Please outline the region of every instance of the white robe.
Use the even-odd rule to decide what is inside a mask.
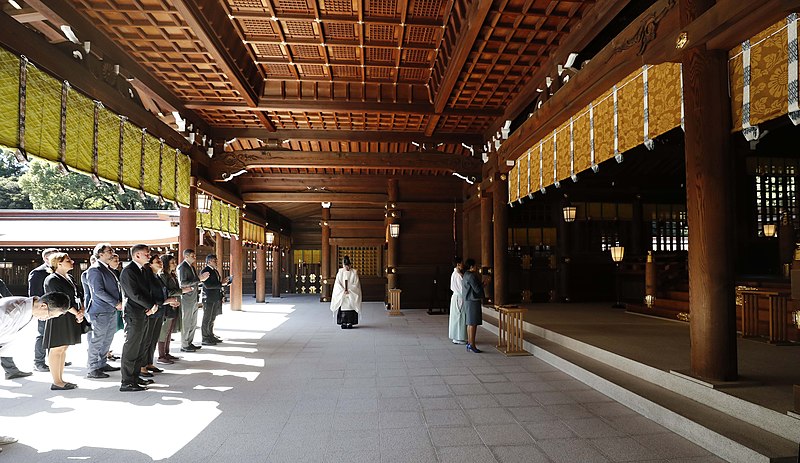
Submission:
[[[330,310],[335,313],[340,307],[342,311],[355,311],[360,314],[362,299],[362,294],[359,277],[356,269],[352,268],[349,271],[344,268],[340,268],[337,273],[332,293],[332,297]],[[345,280],[347,284],[348,293],[345,295]]]
[[[449,338],[456,341],[466,341],[467,337],[466,330],[466,320],[463,305],[463,297],[462,293],[463,289],[463,275],[454,269],[451,279],[451,290],[453,293],[451,297],[449,320]]]

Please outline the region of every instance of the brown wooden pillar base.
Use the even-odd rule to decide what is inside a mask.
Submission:
[[[504,174],[495,177],[494,184],[494,188],[492,200],[494,217],[493,226],[493,257],[494,277],[493,281],[494,293],[494,305],[499,306],[506,304],[506,262],[508,242],[508,189],[507,176]]]
[[[281,255],[280,246],[276,244],[272,250],[273,263],[272,276],[272,298],[280,298],[280,280],[282,275],[281,270]]]
[[[478,265],[481,270],[482,280],[483,281],[486,300],[490,303],[494,301],[492,280],[493,272],[493,254],[492,235],[493,225],[492,196],[484,191],[480,191],[480,220],[481,218],[480,228],[481,256]]]
[[[261,303],[265,302],[266,290],[266,250],[262,247],[258,247],[256,255],[256,282],[255,286],[256,298],[256,303]]]
[[[230,306],[231,310],[238,311],[242,310],[243,284],[242,272],[244,268],[243,261],[243,248],[241,238],[237,236],[232,236],[230,242],[230,274],[232,277],[232,282],[230,288]]]

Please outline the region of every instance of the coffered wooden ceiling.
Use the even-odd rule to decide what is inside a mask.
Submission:
[[[586,46],[628,1],[594,0],[33,0],[21,2],[24,12],[5,10],[46,35],[53,43],[64,39],[58,27],[69,24],[80,40],[93,40],[92,52],[106,61],[119,63],[141,96],[145,107],[172,124],[171,112],[176,110],[219,143],[226,140],[225,151],[253,150],[277,141],[283,148],[301,151],[400,153],[434,150],[468,156],[473,152],[463,145],[475,146],[474,155],[502,122],[525,108],[515,98],[533,99],[531,88],[544,84],[531,81],[543,71],[554,74],[558,47],[575,30],[570,46]],[[389,170],[365,170],[361,173],[389,174]],[[422,168],[416,174],[442,175]],[[580,26],[588,15],[591,30]]]

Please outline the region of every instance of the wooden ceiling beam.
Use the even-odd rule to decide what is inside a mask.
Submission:
[[[263,91],[263,79],[257,65],[252,58],[246,46],[235,31],[226,11],[218,0],[174,0],[172,3],[200,41],[213,57],[215,61],[229,79],[231,83],[248,105],[257,105],[258,98]],[[266,129],[274,132],[275,126],[267,116],[258,112],[257,116]]]
[[[361,19],[357,17],[347,15],[323,14],[317,15],[312,12],[308,13],[284,13],[276,14],[278,22],[289,20],[296,20],[313,21],[317,19],[327,23],[343,22],[344,23],[357,23],[360,19],[365,24],[388,25],[400,26],[403,22],[402,18],[378,17],[364,15]],[[271,20],[268,12],[261,12],[241,10],[232,13],[233,19],[262,20]],[[407,18],[404,24],[407,26],[417,26],[442,27],[442,19],[418,17],[416,18]]]
[[[492,0],[478,0],[471,2],[462,24],[467,25],[458,36],[456,47],[451,56],[434,99],[434,108],[437,113],[441,113],[448,102],[463,67],[467,60],[485,20],[491,10]],[[428,137],[432,135],[441,116],[435,115],[429,121],[424,132]]]
[[[418,114],[424,115],[435,114],[433,105],[429,103],[408,103],[385,101],[364,102],[360,101],[347,101],[261,98],[256,106],[237,103],[205,102],[197,102],[187,103],[186,107],[191,109],[245,111],[281,111],[304,112],[332,112],[355,113]],[[488,108],[476,109],[446,108],[440,114],[444,116],[480,116],[497,117],[504,112],[500,109]]]
[[[180,113],[185,119],[203,132],[208,132],[209,126],[200,116],[185,107],[183,102],[169,89],[104,33],[99,30],[92,21],[76,11],[71,1],[65,0],[30,0],[25,3],[35,8],[47,17],[49,21],[55,20],[69,25],[80,39],[92,42],[92,51],[98,50],[102,53],[104,60],[118,64],[133,77],[139,81]]]
[[[263,149],[259,150],[245,150],[226,153],[218,161],[230,173],[257,168],[318,168],[359,169],[400,171],[405,170],[428,170],[434,172],[457,172],[464,175],[480,175],[482,162],[478,159],[457,154],[438,152],[378,153],[366,152],[322,152],[296,151],[281,149]]]
[[[217,128],[212,131],[212,139],[251,138],[289,140],[311,140],[316,141],[320,140],[381,143],[388,142],[402,142],[409,143],[413,142],[429,144],[445,143],[452,144],[462,144],[481,146],[485,140],[480,134],[468,133],[438,133],[429,137],[422,132],[396,131],[338,130],[294,129],[280,129],[274,132],[265,129],[251,128]]]
[[[248,203],[314,203],[329,202],[339,204],[363,204],[384,205],[388,199],[388,194],[348,193],[321,193],[317,192],[299,193],[279,193],[259,192],[243,193],[243,200]]]
[[[551,50],[549,58],[540,65],[526,85],[517,93],[506,108],[505,113],[490,126],[485,133],[489,138],[503,126],[506,120],[513,120],[538,97],[537,89],[545,87],[546,77],[553,73],[558,64],[564,64],[570,53],[578,53],[588,46],[607,25],[629,4],[631,0],[598,0],[584,15],[580,21],[575,22],[570,32],[561,38],[559,46]]]

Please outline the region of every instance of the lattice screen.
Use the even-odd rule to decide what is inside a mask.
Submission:
[[[352,267],[356,268],[360,276],[381,276],[380,259],[381,248],[376,246],[360,246],[354,247],[338,246],[337,257],[338,267],[342,267],[342,260],[345,256],[349,256],[352,263]]]

